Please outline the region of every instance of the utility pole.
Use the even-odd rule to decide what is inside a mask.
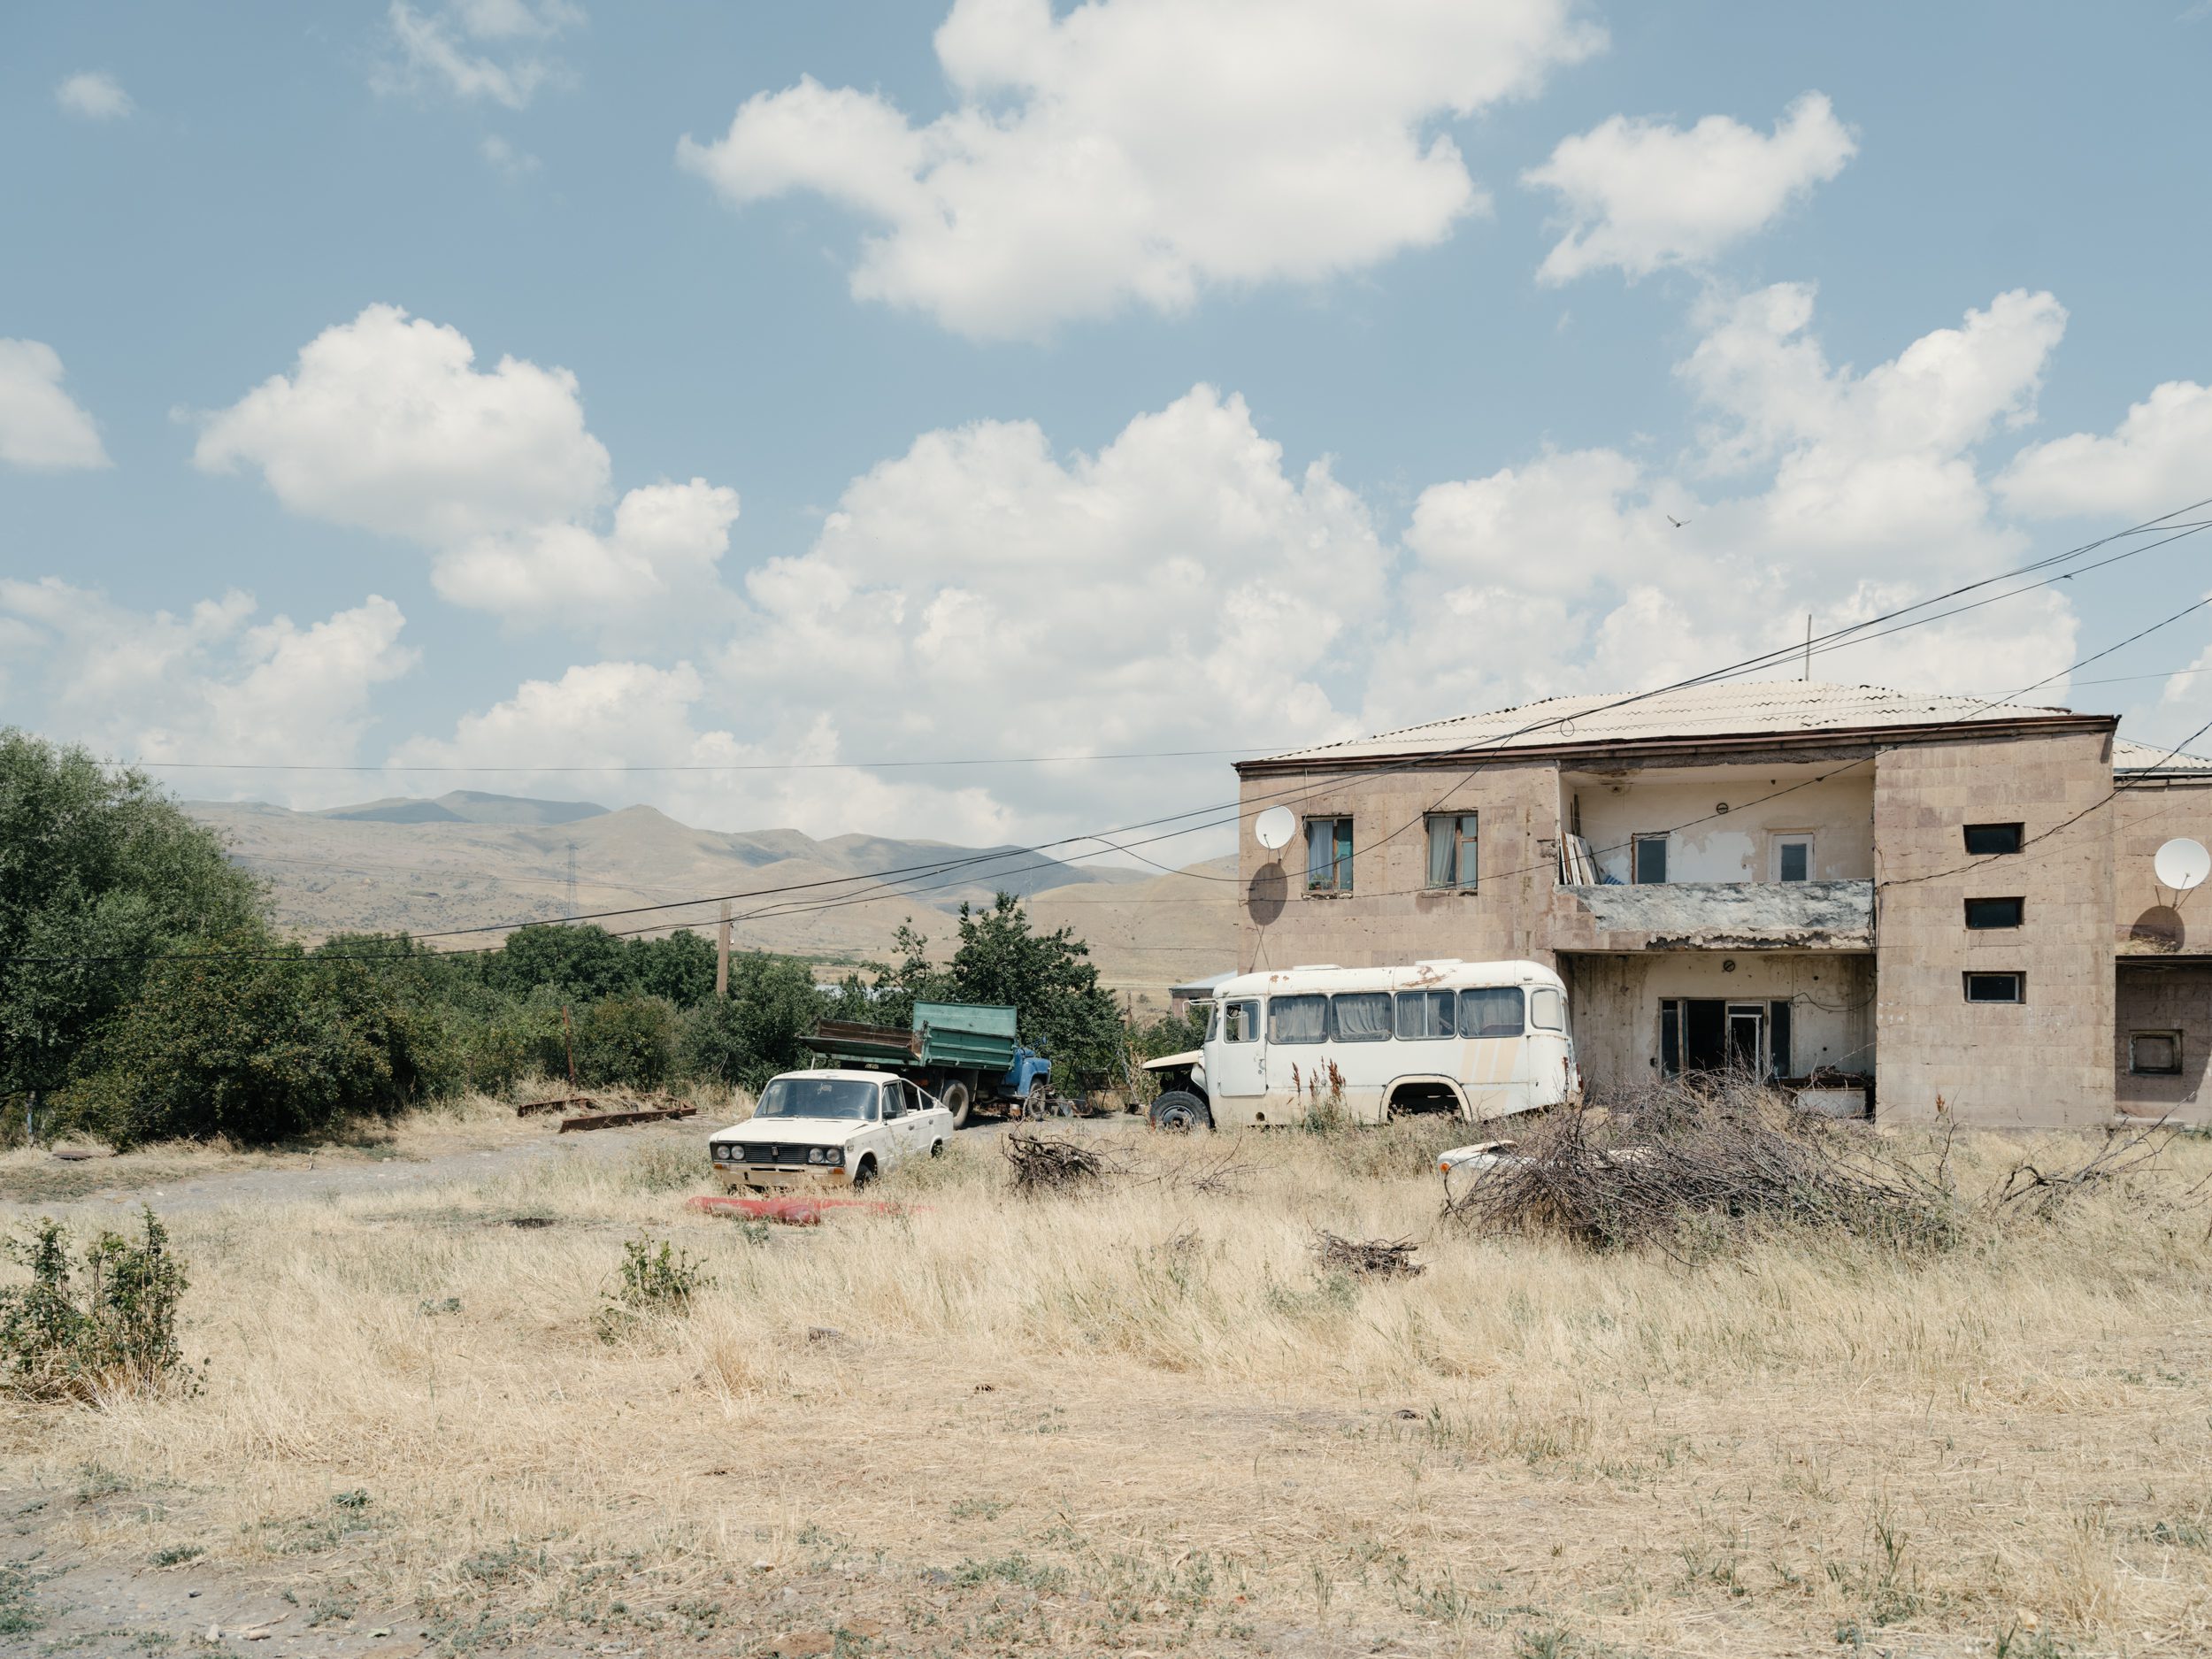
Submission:
[[[718,1001],[726,998],[728,992],[728,977],[731,939],[731,924],[730,903],[726,900],[721,902],[718,935],[718,949],[715,994]]]
[[[566,905],[567,919],[573,921],[577,914],[576,888],[576,844],[572,840],[567,843],[566,888]]]

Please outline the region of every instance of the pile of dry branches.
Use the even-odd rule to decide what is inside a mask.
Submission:
[[[1608,1110],[1563,1111],[1532,1127],[1509,1155],[1448,1178],[1444,1216],[1479,1233],[1554,1233],[1605,1249],[1653,1247],[1678,1255],[1699,1237],[1767,1222],[1810,1226],[1909,1250],[1937,1249],[1956,1241],[1962,1218],[1945,1154],[1930,1164],[1916,1163],[1866,1131],[1795,1110],[1781,1096],[1746,1082],[1697,1083],[1671,1084]]]
[[[1312,1250],[1322,1270],[1345,1271],[1359,1277],[1411,1277],[1425,1271],[1424,1266],[1410,1258],[1416,1245],[1412,1240],[1351,1240],[1325,1231],[1318,1231]]]
[[[1025,1193],[1077,1188],[1100,1181],[1114,1169],[1099,1152],[1074,1141],[1010,1133],[1002,1138],[1001,1147],[1010,1165],[1015,1190]]]

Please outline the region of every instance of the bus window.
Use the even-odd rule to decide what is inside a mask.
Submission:
[[[1392,1034],[1392,999],[1387,992],[1340,994],[1333,998],[1335,1039],[1345,1043],[1388,1041]]]
[[[1294,1044],[1320,1044],[1325,1039],[1326,1027],[1327,997],[1317,995],[1273,996],[1268,1002],[1268,1041],[1274,1043]]]
[[[1243,1043],[1256,1041],[1259,1040],[1259,1006],[1256,1001],[1238,1001],[1226,1003],[1224,1017],[1225,1041],[1231,1043]]]
[[[1563,1000],[1560,992],[1550,987],[1539,987],[1533,994],[1531,1004],[1532,1022],[1537,1028],[1552,1031],[1565,1031],[1565,1019]]]
[[[1450,991],[1411,991],[1399,993],[1396,998],[1396,1035],[1400,1040],[1448,1039],[1455,1034],[1457,995]]]
[[[1461,993],[1459,1033],[1465,1038],[1518,1037],[1523,1034],[1523,994],[1518,986],[1471,988]]]

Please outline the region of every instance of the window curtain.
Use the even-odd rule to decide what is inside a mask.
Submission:
[[[1468,1038],[1519,1037],[1524,1030],[1524,997],[1518,987],[1471,988],[1461,994],[1460,1033]]]
[[[1428,885],[1432,887],[1448,887],[1455,884],[1456,864],[1456,819],[1432,817],[1428,822]]]
[[[1391,998],[1387,993],[1341,994],[1333,998],[1337,1040],[1347,1042],[1386,1041],[1393,1034]]]
[[[1327,999],[1320,995],[1293,995],[1271,998],[1268,1009],[1268,1041],[1281,1043],[1319,1043],[1325,1040]]]
[[[1454,1033],[1456,995],[1449,991],[1437,992],[1404,992],[1398,995],[1396,1002],[1396,1034],[1402,1040],[1447,1038]]]

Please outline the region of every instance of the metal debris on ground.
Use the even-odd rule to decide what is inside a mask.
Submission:
[[[1323,1269],[1346,1271],[1360,1277],[1411,1277],[1425,1271],[1424,1265],[1412,1260],[1416,1241],[1376,1240],[1363,1241],[1348,1240],[1324,1230],[1317,1233],[1312,1253]]]
[[[595,1103],[593,1096],[579,1095],[549,1098],[518,1103],[514,1109],[516,1117],[524,1117],[575,1107],[592,1108]]]
[[[560,1123],[558,1133],[622,1126],[653,1121],[689,1118],[696,1115],[696,1107],[670,1099],[665,1106],[609,1112],[595,1111],[587,1115],[565,1118]]]
[[[1014,1185],[1018,1191],[1065,1190],[1096,1182],[1113,1171],[1113,1167],[1097,1152],[1077,1142],[1010,1133],[1002,1139],[1002,1148],[1011,1167]]]

